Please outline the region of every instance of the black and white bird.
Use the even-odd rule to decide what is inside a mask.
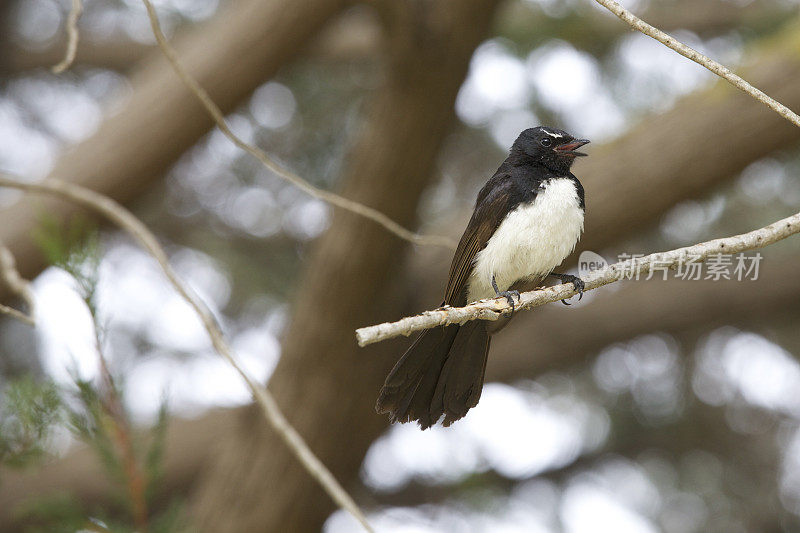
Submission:
[[[551,272],[574,250],[583,230],[585,205],[583,186],[570,170],[576,157],[586,155],[576,150],[590,141],[576,138],[562,130],[542,126],[524,130],[514,142],[509,155],[479,193],[473,214],[456,250],[451,266],[443,305],[462,306],[469,302],[492,297],[506,297],[513,307],[520,286],[543,281],[548,275],[560,278],[563,284],[571,282],[582,295],[583,282],[575,276]],[[444,415],[443,425],[448,426],[477,404],[481,394],[490,340],[487,322],[477,320],[460,325],[451,325],[425,331],[415,341],[390,372],[380,393],[376,406],[377,413],[388,413],[393,421],[407,422],[416,420],[423,429],[430,427]]]

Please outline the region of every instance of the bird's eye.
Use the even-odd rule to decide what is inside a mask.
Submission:
[[[552,140],[549,138],[545,138],[540,141],[540,144],[545,147],[550,147],[552,144]]]

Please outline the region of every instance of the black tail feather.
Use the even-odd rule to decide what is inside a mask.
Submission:
[[[469,409],[477,405],[482,391],[490,340],[485,325],[480,322],[472,322],[462,327],[451,348],[450,353],[442,368],[430,408],[432,417],[437,421],[442,414],[446,415],[442,425],[447,426],[466,415]]]
[[[484,322],[476,321],[461,326],[452,325],[423,332],[406,352],[391,371],[380,393],[376,406],[378,413],[389,413],[393,421],[408,422],[416,419],[423,429],[430,427],[444,414],[444,424],[448,425],[464,416],[469,409],[477,404],[482,388],[489,345],[489,339]]]

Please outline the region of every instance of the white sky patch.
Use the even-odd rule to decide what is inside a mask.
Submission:
[[[635,31],[622,40],[618,49],[618,57],[623,70],[620,85],[626,92],[626,99],[637,106],[659,106],[658,99],[664,97],[668,93],[674,93],[668,103],[659,105],[663,111],[667,109],[678,95],[686,93],[694,89],[701,83],[711,80],[713,75],[702,67],[677,54],[660,43]],[[696,46],[698,42],[694,39],[690,45]]]
[[[396,424],[391,427],[387,434],[381,437],[370,447],[364,461],[363,472],[366,482],[379,489],[388,490],[399,488],[410,480],[415,475],[424,479],[439,480],[447,479],[454,480],[478,468],[481,463],[476,447],[472,441],[463,442],[461,446],[455,446],[450,431],[456,427],[447,429],[440,426],[435,426],[423,432],[414,424]]]
[[[530,88],[526,80],[524,63],[508,51],[502,43],[496,40],[489,40],[478,47],[473,55],[468,76],[460,90],[456,102],[457,115],[466,123],[475,126],[484,124],[498,111],[526,107],[530,96]]]
[[[287,232],[294,237],[301,240],[310,240],[317,237],[328,227],[330,220],[330,207],[325,203],[320,200],[314,199],[308,199],[298,203],[290,208],[284,219],[284,226]]]
[[[506,385],[488,384],[484,388],[480,403],[463,422],[465,430],[470,434],[491,466],[503,475],[511,477],[527,477],[547,469],[569,463],[580,455],[584,447],[583,426],[592,415],[587,406],[566,397],[559,398],[531,397]]]
[[[561,496],[560,488],[553,481],[535,478],[521,483],[513,489],[508,499],[509,504],[517,508],[523,508],[526,513],[534,517],[534,521],[549,525],[548,530],[554,529],[558,519],[558,503]]]
[[[215,164],[221,166],[228,166],[237,158],[241,156],[243,152],[227,137],[218,129],[214,129],[205,137],[205,150],[199,150],[198,156],[213,158],[218,160]],[[245,129],[246,125],[242,120],[234,120],[231,126],[237,128],[237,134],[243,134],[246,136],[251,136],[252,131],[249,132]],[[226,117],[227,120],[233,117]]]
[[[128,0],[122,0],[128,4],[128,8],[123,12],[124,16],[120,17],[118,11],[108,17],[109,27],[113,27],[117,34],[124,31],[132,40],[145,44],[155,44],[156,42],[146,11],[143,4],[137,4]],[[164,1],[156,0],[153,3],[158,15],[161,28],[167,39],[171,39],[179,22],[179,16]]]
[[[250,104],[250,110],[254,118],[262,127],[270,129],[279,129],[289,124],[295,113],[297,105],[292,92],[288,87],[277,82],[268,82],[257,89],[253,94]]]
[[[747,401],[755,405],[773,410],[780,410],[800,418],[800,397],[797,393],[800,388],[800,366],[791,355],[779,346],[758,335],[750,333],[742,333],[732,338],[725,346],[722,356],[722,360],[726,376],[730,382],[734,383]]]
[[[605,390],[614,393],[630,392],[638,407],[646,415],[653,418],[661,419],[675,415],[681,406],[682,397],[680,391],[682,372],[677,345],[672,338],[664,335],[642,335],[624,343],[616,343],[603,350],[598,356],[593,367],[593,373],[596,381]]]
[[[423,432],[412,424],[396,425],[370,448],[364,463],[364,478],[367,483],[379,489],[390,490],[401,486],[414,476],[436,481],[457,479],[468,472],[489,467],[508,477],[525,477],[569,463],[586,451],[594,449],[604,441],[608,432],[608,421],[604,412],[568,395],[549,396],[490,382],[484,388],[480,402],[466,417],[449,428],[437,426]]]
[[[671,208],[662,218],[660,224],[660,232],[672,243],[679,244],[697,242],[712,223],[718,220],[724,211],[726,200],[723,195],[716,195],[707,201],[687,200],[679,203]]]
[[[526,62],[528,79],[543,104],[559,113],[565,120],[564,129],[579,137],[589,137],[595,142],[609,138],[621,132],[625,123],[624,116],[613,101],[609,92],[602,83],[602,76],[596,60],[589,54],[578,51],[567,43],[558,41],[539,48],[530,54]]]
[[[42,343],[42,363],[45,370],[58,384],[72,384],[71,370],[75,370],[80,378],[88,380],[95,378],[98,374],[98,361],[92,320],[86,305],[74,289],[74,283],[71,277],[59,269],[50,267],[34,280],[33,287],[36,304],[36,313],[37,327]]]
[[[217,309],[224,308],[228,303],[231,293],[231,283],[226,272],[213,258],[197,250],[183,247],[170,256],[171,264],[182,278],[193,287],[206,303]]]
[[[574,105],[576,101],[581,101],[587,98],[590,93],[597,88],[600,75],[596,61],[587,54],[577,51],[570,45],[564,42],[558,42],[535,49],[527,59],[527,70],[528,78],[536,89],[545,104],[560,110]]]
[[[22,103],[39,117],[59,137],[70,143],[75,143],[87,137],[96,130],[100,123],[102,116],[99,104],[81,88],[69,83],[55,82],[51,79],[43,78],[25,78],[13,82],[9,88],[9,96]]]
[[[716,76],[703,67],[683,57],[656,41],[637,32],[633,32],[622,40],[618,48],[617,55],[621,72],[616,81],[617,91],[620,95],[620,101],[635,110],[664,111],[672,107],[677,98],[715,80]],[[743,47],[740,39],[734,35],[702,41],[694,34],[683,31],[679,31],[674,34],[677,39],[730,67],[734,67],[741,60]]]
[[[645,516],[652,516],[660,510],[662,503],[659,491],[643,469],[636,463],[620,457],[611,456],[599,462],[590,474],[581,474],[575,478],[578,484],[590,484],[607,491],[628,508]]]
[[[26,40],[43,44],[54,37],[59,30],[62,18],[62,11],[58,2],[51,0],[36,0],[19,3],[16,7],[17,13],[13,24],[9,24],[8,28],[14,28],[16,33]]]
[[[645,517],[637,513],[621,502],[613,492],[598,487],[590,483],[581,482],[569,486],[564,493],[561,508],[561,514],[566,533],[596,533],[600,531],[607,531],[617,533],[655,533],[659,530]]]
[[[76,81],[53,77],[48,74],[39,73],[10,81],[0,99],[0,169],[32,178],[42,177],[50,171],[61,148],[60,144],[74,144],[88,137],[97,130],[103,115],[100,102],[119,92],[124,85],[123,77],[97,70],[82,74],[83,79]]]
[[[750,404],[800,419],[800,396],[796,395],[800,387],[800,364],[784,349],[761,336],[753,333],[739,331],[729,326],[712,332],[699,350],[697,369],[692,382],[696,395],[708,404],[721,405],[732,402],[739,396]]]
[[[446,509],[427,509],[405,508],[389,508],[368,515],[368,519],[376,531],[396,533],[441,533],[441,523],[446,523],[448,527],[460,531],[468,525],[465,517],[455,516]],[[338,510],[328,518],[323,528],[324,533],[354,533],[363,531],[363,527],[347,512]]]
[[[171,13],[176,11],[182,16],[197,21],[205,19],[214,14],[218,7],[218,0],[153,0],[153,4],[158,10]],[[132,10],[138,10],[142,9],[142,4],[136,0],[120,0],[126,7]]]
[[[136,363],[126,375],[125,389],[129,407],[138,420],[150,420],[157,412],[164,398],[168,400],[168,406],[172,414],[193,415],[211,407],[244,405],[252,400],[250,392],[238,374],[222,357],[215,353],[201,353],[184,360],[177,360],[171,357],[150,357]],[[247,330],[232,339],[232,348],[239,361],[256,381],[265,382],[277,363],[280,350],[278,339],[265,330]]]
[[[257,237],[264,238],[276,234],[281,230],[282,210],[278,205],[273,193],[268,189],[261,187],[241,187],[230,194],[228,205],[224,212],[224,220],[230,225]]]
[[[117,244],[108,248],[101,264],[99,299],[102,311],[108,315],[108,319],[119,325],[132,329],[138,328],[149,321],[154,311],[163,304],[171,289],[162,277],[154,260],[130,244]]]
[[[170,0],[164,3],[181,13],[181,15],[196,21],[207,19],[215,13],[219,4],[218,0]]]
[[[200,320],[188,304],[180,296],[174,295],[166,298],[158,308],[152,310],[147,330],[147,336],[150,341],[169,350],[193,352],[210,348],[210,341]]]
[[[51,169],[57,150],[56,142],[41,133],[26,127],[15,105],[8,100],[0,99],[0,170],[30,177],[42,177]]]
[[[738,187],[750,204],[758,205],[770,204],[782,198],[789,185],[789,179],[785,165],[772,158],[766,158],[751,164],[743,170],[737,182]]]
[[[220,356],[211,352],[207,333],[194,312],[175,292],[152,259],[140,250],[126,243],[111,243],[101,263],[98,294],[101,321],[108,326],[113,340],[115,330],[144,336],[157,347],[150,355],[126,353],[124,344],[107,347],[104,354],[114,370],[124,365],[126,401],[137,420],[149,420],[155,415],[163,399],[167,397],[172,413],[191,414],[208,407],[238,405],[250,402],[251,395],[239,376]],[[71,384],[70,369],[75,368],[83,379],[91,379],[97,376],[98,361],[91,318],[85,305],[74,289],[72,278],[62,271],[51,267],[35,280],[34,285],[43,350],[43,365],[48,374],[59,383]],[[280,350],[276,329],[265,320],[228,336],[234,352],[256,380],[265,382],[277,362]],[[225,306],[230,295],[230,283],[211,258],[195,250],[181,249],[171,255],[172,264],[179,273],[213,309]],[[178,359],[172,352],[184,353],[189,355]],[[118,354],[113,351],[114,346],[124,349]]]
[[[168,282],[154,260],[137,248],[127,244],[110,247],[101,265],[100,309],[107,319],[132,331],[138,331],[152,342],[168,350],[185,351],[205,350],[209,348],[210,341],[199,319],[189,305],[179,296]],[[230,293],[230,285],[226,277],[212,265],[210,258],[199,252],[185,249],[174,254],[173,265],[178,272],[213,310],[226,303]]]
[[[514,110],[512,111],[502,111],[496,114],[491,118],[489,128],[492,137],[498,146],[505,148],[509,148],[523,130],[536,126],[538,123],[538,118],[532,113],[526,110]]]
[[[428,506],[417,508],[406,508],[392,507],[368,514],[368,519],[373,527],[379,532],[405,533],[477,532],[486,533],[547,533],[554,530],[535,513],[534,507],[514,502],[489,501],[485,512],[461,505],[450,505],[438,507]],[[346,512],[339,510],[330,516],[322,530],[326,533],[354,533],[363,531],[362,527]]]

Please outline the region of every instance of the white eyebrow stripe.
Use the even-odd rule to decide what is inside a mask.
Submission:
[[[555,138],[560,138],[563,137],[559,134],[555,133],[551,131],[547,128],[546,127],[542,127],[541,130],[549,136]]]

